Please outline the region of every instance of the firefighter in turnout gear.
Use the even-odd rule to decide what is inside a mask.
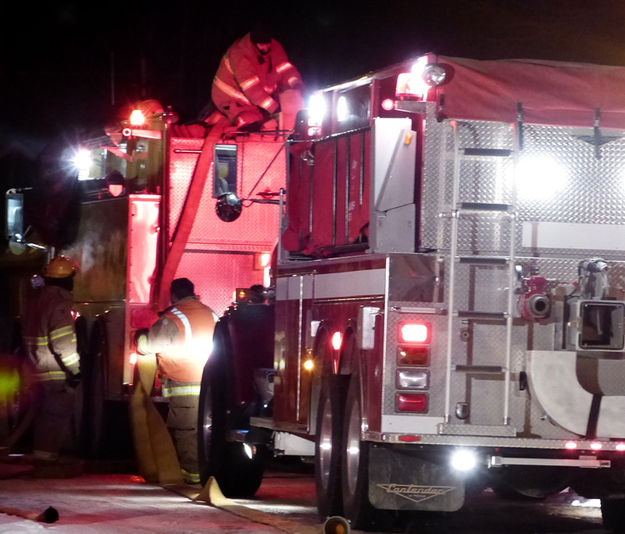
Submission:
[[[303,91],[303,85],[299,72],[288,60],[286,53],[280,43],[271,37],[270,33],[264,28],[260,26],[236,41],[227,51],[221,61],[213,82],[211,94],[213,103],[228,119],[231,125],[240,130],[257,131],[267,119],[280,110],[280,94],[288,90]]]
[[[197,452],[197,425],[199,396],[203,368],[212,348],[212,338],[216,316],[210,308],[199,301],[195,296],[193,283],[185,277],[173,280],[170,288],[171,306],[159,315],[160,317],[148,331],[139,333],[136,340],[137,350],[140,354],[157,354],[158,370],[163,383],[163,396],[169,400],[169,410],[167,418],[167,425],[173,438],[180,464],[184,481],[193,484],[200,482]]]
[[[34,367],[37,387],[36,400],[38,407],[34,421],[34,435],[33,452],[35,461],[54,462],[58,460],[62,447],[67,444],[71,435],[74,409],[74,391],[79,382],[80,374],[80,359],[77,350],[76,334],[73,313],[73,278],[78,270],[77,264],[71,258],[59,256],[52,259],[47,265],[43,274],[45,285],[37,287],[27,306],[23,320],[22,329],[24,347]]]

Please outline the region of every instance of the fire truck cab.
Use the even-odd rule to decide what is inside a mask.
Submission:
[[[267,303],[233,306],[218,324],[202,387],[200,444],[204,478],[214,474],[227,494],[252,494],[260,483],[264,454],[314,455],[319,515],[344,515],[355,528],[369,528],[401,511],[456,511],[464,504],[469,488],[489,486],[499,492],[544,497],[570,486],[582,496],[601,499],[605,525],[617,529],[625,526],[625,379],[625,179],[625,68],[531,60],[478,61],[430,54],[318,92],[288,145],[287,204],[281,215],[281,240],[272,269],[272,286]]]

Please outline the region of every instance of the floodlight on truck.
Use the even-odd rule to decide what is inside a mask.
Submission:
[[[312,136],[320,133],[323,121],[327,112],[327,106],[325,96],[321,93],[316,93],[311,95],[309,101],[307,109],[308,109],[308,135]]]
[[[85,148],[78,148],[75,152],[72,158],[72,163],[74,167],[78,172],[78,179],[82,180],[87,178],[92,164],[92,159],[91,154],[89,150]]]
[[[130,124],[133,126],[140,126],[144,125],[146,121],[144,113],[140,110],[136,109],[131,112],[129,119]]]

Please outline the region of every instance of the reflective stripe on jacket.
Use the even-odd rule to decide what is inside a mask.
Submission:
[[[290,63],[282,46],[276,40],[272,40],[269,53],[265,55],[259,53],[247,34],[232,45],[222,59],[214,79],[211,93],[214,104],[221,110],[235,102],[245,105],[253,105],[263,109],[270,114],[275,113],[279,109],[278,93],[302,83],[300,74],[294,66]]]
[[[75,324],[71,313],[73,304],[73,300],[70,292],[57,286],[45,286],[37,291],[33,298],[28,302],[22,325],[24,344],[29,357],[35,366],[39,379],[45,381],[65,380],[68,374],[77,374],[79,370],[79,356],[77,352]]]
[[[212,338],[215,322],[213,311],[193,297],[187,297],[168,309],[149,331],[146,345],[150,352],[157,353],[159,370],[164,378],[182,382],[201,382],[204,365],[210,353],[212,346]]]

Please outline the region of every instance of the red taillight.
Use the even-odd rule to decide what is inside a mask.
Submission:
[[[396,409],[401,412],[427,412],[427,394],[398,394],[396,397]]]
[[[593,450],[597,451],[602,449],[602,444],[599,442],[593,442],[590,444],[590,448]]]
[[[336,331],[332,336],[331,341],[332,348],[337,351],[341,349],[342,343],[342,336],[341,332]]]
[[[128,127],[124,128],[123,127],[122,134],[125,137],[130,137],[132,136],[132,132],[131,128],[126,128]]]
[[[400,441],[410,443],[419,442],[420,440],[420,436],[412,435],[400,435],[397,439]]]
[[[615,447],[616,450],[620,452],[621,452],[625,451],[625,443],[617,443]]]
[[[565,448],[569,450],[573,450],[577,449],[577,443],[574,441],[567,441],[565,444]]]
[[[400,325],[399,336],[400,342],[409,343],[417,343],[424,344],[430,342],[431,332],[429,323],[417,322],[412,323],[404,323]]]

